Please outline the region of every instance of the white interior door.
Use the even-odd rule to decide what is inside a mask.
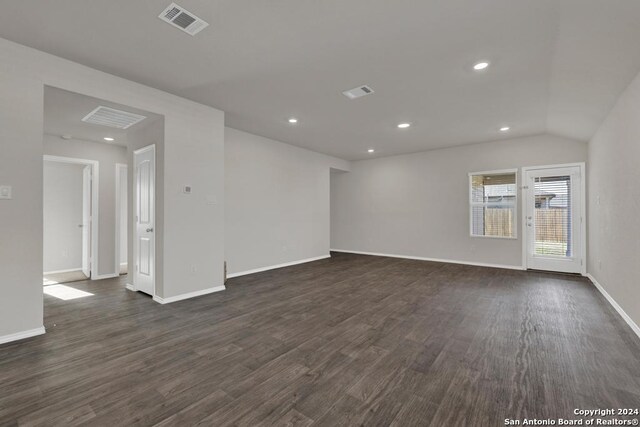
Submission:
[[[155,229],[155,146],[152,145],[134,152],[135,195],[134,258],[135,262],[134,279],[134,285],[137,290],[151,295],[155,294],[155,239],[154,235]]]
[[[526,256],[527,268],[533,269],[573,273],[583,273],[584,240],[583,213],[583,199],[584,195],[582,165],[571,166],[524,169],[525,181],[524,191],[525,199]]]
[[[82,273],[88,277],[91,277],[91,249],[92,211],[92,166],[84,166],[83,171],[83,177],[82,216]]]

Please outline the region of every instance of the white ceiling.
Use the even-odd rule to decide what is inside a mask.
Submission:
[[[548,132],[588,141],[625,87],[640,70],[640,0],[274,0],[255,2],[240,0],[180,0],[176,2],[211,24],[194,38],[156,18],[171,1],[151,0],[55,0],[3,0],[0,18],[0,36],[44,51],[225,110],[226,125],[346,159],[370,158],[366,150],[372,146],[380,156],[491,140],[503,137],[497,129],[504,124],[511,126],[508,138]],[[358,100],[348,100],[340,92],[362,84],[369,84],[376,93]],[[470,67],[481,58],[492,62],[485,73],[474,73]],[[411,129],[400,131],[394,127],[400,120],[413,122]],[[295,127],[286,122],[291,115],[301,120]]]
[[[127,133],[143,128],[161,120],[162,116],[142,110],[55,88],[46,87],[44,98],[44,133],[50,135],[61,137],[67,135],[75,139],[94,142],[125,146],[127,145]],[[100,106],[104,106],[145,116],[144,120],[124,130],[105,126],[83,122],[82,118]],[[113,142],[104,141],[105,137],[115,138]]]

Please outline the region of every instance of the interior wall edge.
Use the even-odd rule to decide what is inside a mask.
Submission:
[[[598,281],[591,273],[587,273],[587,277],[615,310],[629,326],[640,339],[640,327],[633,320],[615,300]]]

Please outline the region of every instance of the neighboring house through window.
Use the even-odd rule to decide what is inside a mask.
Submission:
[[[469,175],[470,195],[470,224],[472,236],[508,238],[516,238],[517,182],[517,170],[507,170],[505,171],[497,171],[473,173]]]

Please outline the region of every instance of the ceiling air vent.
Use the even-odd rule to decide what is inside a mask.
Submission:
[[[369,86],[365,85],[355,88],[342,92],[343,94],[344,95],[350,99],[355,99],[363,96],[368,95],[374,92]]]
[[[99,106],[82,119],[83,122],[100,125],[121,129],[127,129],[145,119],[146,117],[144,116],[115,109],[103,106]]]
[[[193,36],[209,25],[208,23],[174,3],[171,3],[159,16],[159,18],[168,23],[180,29]]]

